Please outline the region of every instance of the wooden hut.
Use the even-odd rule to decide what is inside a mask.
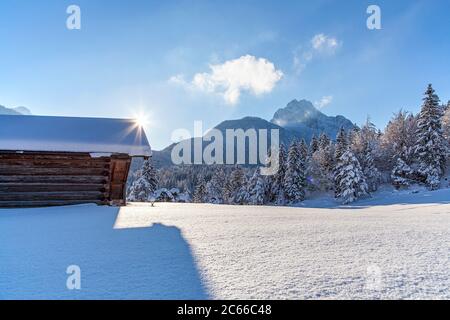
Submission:
[[[116,205],[126,205],[126,183],[132,157],[142,157],[147,158],[151,156],[151,149],[143,129],[134,120],[120,119],[80,118],[36,116],[18,116],[0,115],[0,207],[28,207],[90,203]]]

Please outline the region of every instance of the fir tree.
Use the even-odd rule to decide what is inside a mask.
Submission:
[[[324,133],[323,132],[320,136],[318,144],[319,149],[323,149],[322,150],[326,149],[330,146],[331,142],[330,138]]]
[[[313,136],[310,143],[309,152],[311,155],[319,149],[319,143],[318,139],[314,136]]]
[[[439,99],[430,83],[426,91],[424,101],[417,123],[417,129],[416,133],[417,141],[414,150],[418,168],[418,174],[422,177],[422,181],[432,190],[437,189],[440,184],[440,180],[444,172],[445,168],[446,153],[442,127],[442,109],[439,104]]]
[[[245,175],[243,169],[239,166],[235,166],[230,175],[229,181],[226,183],[225,188],[225,192],[227,200],[228,203],[231,204],[235,203],[238,199],[238,193],[242,193],[241,187],[245,185]]]
[[[336,195],[336,199],[340,200],[344,205],[352,202],[363,196],[368,194],[368,188],[362,171],[359,162],[351,150],[347,150],[339,159],[336,168],[335,182],[337,186],[338,193]]]
[[[349,145],[346,133],[344,128],[342,127],[341,127],[337,135],[336,140],[335,155],[335,159],[339,159],[347,150]]]
[[[308,188],[312,191],[330,191],[333,187],[333,172],[334,162],[333,151],[331,141],[325,134],[322,134],[321,137],[318,150],[308,158],[307,163],[306,170],[309,184]]]
[[[343,127],[341,127],[338,133],[336,138],[335,151],[334,158],[336,159],[336,163],[334,168],[333,170],[334,184],[335,196],[338,197],[341,193],[340,187],[340,183],[337,182],[337,176],[339,172],[338,169],[339,162],[341,158],[345,152],[349,151],[349,146],[346,133]]]
[[[128,199],[131,201],[149,201],[156,189],[158,184],[157,173],[154,168],[151,159],[149,159],[144,161],[143,166],[136,180],[132,184],[129,190]]]
[[[208,182],[206,187],[208,195],[208,202],[218,204],[220,204],[224,202],[224,196],[223,194],[225,185],[226,177],[225,173],[222,167],[217,168],[217,169],[212,176],[211,180]]]
[[[244,175],[243,174],[242,181],[240,187],[239,186],[236,193],[235,193],[233,202],[234,204],[243,205],[248,204],[250,196],[248,190],[248,186],[247,177]]]
[[[346,139],[348,146],[352,147],[359,138],[361,135],[361,130],[359,127],[355,126],[348,132]],[[345,131],[344,132],[345,134]]]
[[[409,165],[407,165],[405,161],[400,157],[398,157],[396,164],[393,169],[391,173],[391,178],[393,186],[397,189],[399,189],[403,187],[407,187],[409,186],[411,181],[410,177],[412,176],[413,172],[413,171]]]
[[[444,109],[444,112],[442,120],[443,130],[444,132],[444,136],[447,142],[447,155],[450,151],[450,100],[447,105]]]
[[[366,179],[369,191],[372,192],[378,191],[377,190],[380,182],[381,176],[380,172],[379,172],[374,163],[372,147],[370,142],[366,141],[363,151],[364,150],[363,154],[364,154],[362,163],[363,173]]]
[[[252,205],[263,205],[265,202],[265,181],[263,177],[261,176],[259,167],[257,168],[254,173],[248,184],[248,203]]]
[[[306,160],[308,157],[308,148],[304,139],[302,139],[298,145],[299,149],[300,156],[304,161],[305,162],[304,165],[306,165]]]
[[[207,202],[207,198],[208,194],[207,195],[206,185],[204,179],[199,179],[199,181],[195,189],[193,197],[193,202],[196,203],[203,203]]]
[[[317,158],[319,162],[320,166],[320,168],[324,171],[324,175],[327,176],[332,172],[334,163],[334,156],[331,141],[327,135],[326,134],[322,134],[321,139],[319,145],[318,156]]]
[[[277,204],[284,205],[285,203],[285,192],[284,181],[286,173],[287,168],[286,164],[287,160],[286,149],[282,143],[279,148],[278,157],[275,158],[278,160],[278,169],[277,173],[273,176],[271,190],[272,199],[271,200]]]
[[[287,161],[286,172],[284,180],[285,196],[287,201],[293,203],[299,202],[304,200],[305,196],[305,190],[306,180],[303,162],[305,161],[301,157],[300,150],[298,144],[294,142],[291,145],[289,149]]]

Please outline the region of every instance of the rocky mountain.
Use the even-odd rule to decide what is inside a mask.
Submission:
[[[234,130],[241,129],[246,132],[249,129],[256,129],[254,130],[266,129],[268,133],[268,142],[270,145],[270,130],[278,128],[281,142],[287,145],[295,138],[294,133],[268,121],[257,117],[246,117],[238,120],[226,120],[214,127],[214,129],[218,129],[222,134],[224,138],[224,144],[223,153],[226,158],[226,133],[228,129]],[[163,167],[171,164],[171,156],[172,150],[175,144],[173,144],[160,151],[153,151],[153,157],[156,167]],[[212,142],[203,140],[202,144],[203,148]],[[201,138],[191,138],[191,145],[194,146],[194,141]],[[237,143],[235,143],[235,156],[237,153]],[[248,150],[245,151],[246,157],[248,160]],[[193,159],[193,149],[190,157]]]
[[[280,141],[287,146],[295,139],[304,139],[308,143],[314,135],[319,136],[323,131],[333,139],[336,137],[337,133],[341,126],[348,130],[354,127],[353,123],[349,120],[342,116],[327,116],[315,108],[312,103],[306,100],[293,100],[284,108],[278,109],[270,122],[261,118],[255,117],[245,117],[241,119],[223,121],[214,128],[221,131],[226,143],[226,129],[241,129],[245,131],[249,129],[267,129],[269,133],[271,129],[279,129]],[[162,167],[171,165],[171,154],[174,144],[160,151],[154,151],[153,159],[156,167]],[[203,142],[203,148],[210,143],[211,142]],[[246,159],[248,156],[248,150],[246,150]],[[224,154],[226,157],[226,152],[224,148]],[[194,145],[192,138],[191,145]]]
[[[31,115],[31,114],[30,110],[25,107],[19,106],[21,107],[10,108],[0,105],[0,115]]]
[[[308,141],[314,136],[317,136],[324,132],[325,133],[332,138],[334,138],[341,127],[343,127],[347,130],[353,129],[354,125],[351,121],[344,117],[339,115],[334,117],[332,116],[328,116],[316,109],[310,101],[304,100],[292,100],[287,106],[276,111],[271,122],[280,126],[288,130],[294,131],[295,135],[303,138]]]

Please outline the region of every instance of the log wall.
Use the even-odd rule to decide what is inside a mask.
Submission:
[[[0,207],[24,207],[64,205],[87,203],[125,205],[125,189],[131,158],[126,155],[114,155],[110,157],[92,158],[89,154],[81,153],[16,153],[0,151]]]

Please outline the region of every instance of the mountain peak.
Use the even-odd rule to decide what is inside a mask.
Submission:
[[[308,140],[314,135],[318,136],[322,133],[326,133],[330,137],[334,138],[341,126],[348,130],[354,127],[353,122],[342,116],[337,116],[335,117],[326,115],[314,107],[313,103],[304,99],[302,100],[293,100],[287,104],[287,106],[276,111],[271,122],[285,128],[296,132]]]
[[[31,111],[27,108],[23,106],[19,106],[11,109],[13,110],[20,113],[20,114],[27,115],[32,115]]]
[[[22,107],[8,108],[4,106],[0,105],[0,114],[7,115],[31,115],[31,114],[30,110],[25,107]]]
[[[295,99],[289,102],[285,108],[278,109],[275,113],[273,118],[271,122],[284,127],[306,122],[312,118],[316,118],[326,116],[314,107],[313,103],[307,100],[303,99],[299,101]]]

